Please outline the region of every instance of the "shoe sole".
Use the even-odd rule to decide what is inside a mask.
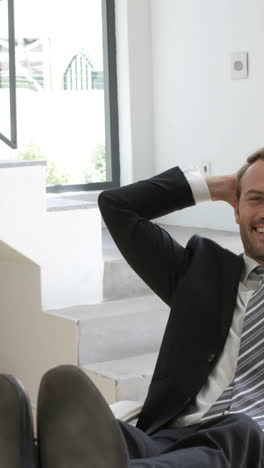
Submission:
[[[1,374],[0,377],[0,467],[7,468],[35,468],[35,452],[32,415],[30,403],[26,392],[19,380],[10,375]]]
[[[110,409],[101,395],[85,373],[75,366],[60,366],[47,372],[41,381],[38,399],[38,414],[37,418],[39,451],[40,463],[42,468],[124,468],[128,467],[127,451],[122,433]]]

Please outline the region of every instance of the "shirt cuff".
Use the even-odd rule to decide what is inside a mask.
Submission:
[[[184,174],[191,188],[195,203],[199,203],[204,202],[211,201],[211,197],[209,189],[206,180],[198,169],[188,169],[184,171]]]

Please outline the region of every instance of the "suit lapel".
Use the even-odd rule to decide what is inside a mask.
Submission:
[[[222,344],[224,345],[231,325],[236,305],[239,284],[244,266],[243,255],[238,256],[230,251],[224,249],[219,256],[220,270],[220,285],[219,283],[220,291],[219,298],[221,302],[220,305],[221,314],[223,318],[221,324],[221,332]]]

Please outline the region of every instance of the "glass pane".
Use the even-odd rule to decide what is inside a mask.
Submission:
[[[47,185],[66,184],[72,185],[106,181],[104,81],[102,27],[102,11],[101,0],[76,0],[70,3],[63,0],[15,0],[16,47],[16,68],[18,139],[18,149],[13,156],[23,159],[37,159],[42,158],[48,161]],[[6,157],[2,149],[0,157]]]
[[[0,131],[6,138],[11,139],[10,112],[10,85],[9,62],[9,50],[8,27],[8,0],[1,0],[0,3],[0,110],[1,108],[0,117]]]

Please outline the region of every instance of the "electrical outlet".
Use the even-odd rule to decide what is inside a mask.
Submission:
[[[206,162],[202,162],[199,167],[201,172],[204,176],[208,176],[211,175],[211,162],[205,161]]]
[[[242,79],[247,79],[248,77],[248,53],[246,52],[237,52],[231,54],[231,76],[233,80]]]

